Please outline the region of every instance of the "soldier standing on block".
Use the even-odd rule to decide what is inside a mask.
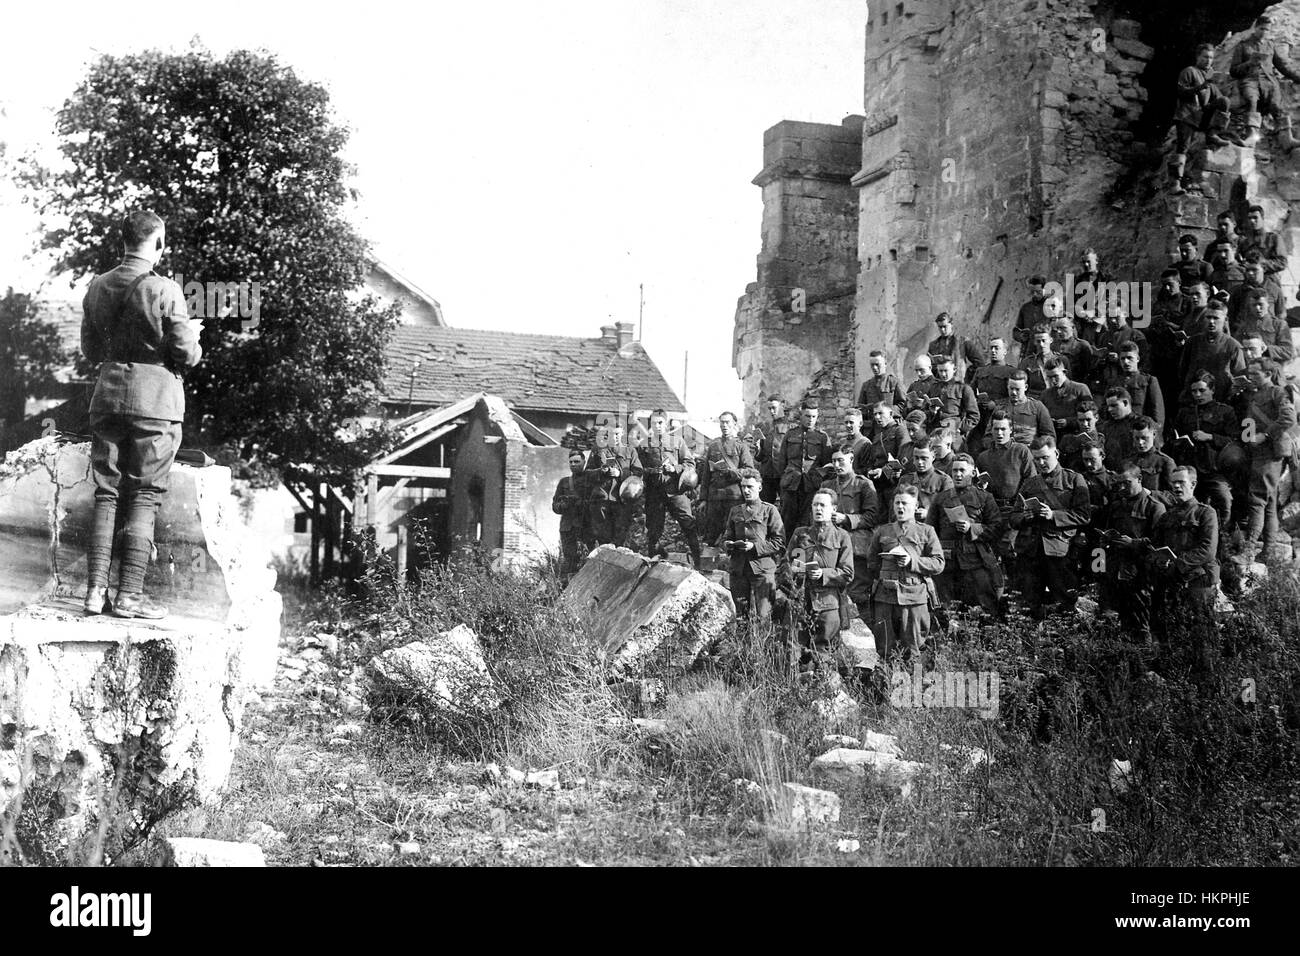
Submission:
[[[914,651],[922,647],[931,625],[930,606],[938,601],[933,579],[945,569],[944,553],[935,529],[916,520],[917,492],[913,486],[901,485],[895,490],[892,505],[895,520],[876,528],[867,547],[867,568],[873,579],[871,613],[867,620],[873,632],[880,661],[887,662],[897,653],[908,661]]]
[[[948,312],[941,312],[935,319],[938,336],[929,343],[927,351],[931,356],[946,355],[954,361],[956,381],[970,383],[976,370],[988,363],[984,353],[978,344],[969,338],[955,335],[953,320]]]
[[[1072,614],[1078,598],[1074,577],[1069,564],[1070,544],[1078,530],[1088,524],[1091,513],[1087,484],[1081,476],[1060,466],[1055,439],[1050,436],[1040,436],[1030,445],[1037,473],[1022,484],[1020,494],[1026,502],[1037,499],[1032,508],[1025,506],[1013,513],[1011,523],[1020,530],[1017,536],[1017,565],[1021,570],[1025,594],[1033,619],[1046,619],[1045,591],[1049,591],[1061,611]]]
[[[719,417],[719,426],[722,436],[707,446],[700,473],[701,496],[706,502],[704,539],[711,542],[717,538],[723,527],[731,510],[741,500],[740,475],[741,469],[754,469],[755,462],[746,442],[737,437],[738,421],[733,412],[725,411]]]
[[[785,547],[785,535],[780,515],[774,505],[760,500],[761,477],[755,468],[748,466],[740,469],[738,474],[740,503],[732,506],[722,523],[722,529],[713,544],[730,555],[729,587],[741,621],[752,620],[760,625],[770,623],[777,562]]]
[[[152,272],[165,250],[165,225],[155,213],[136,210],[122,222],[123,260],[116,268],[93,279],[84,298],[81,349],[89,361],[100,365],[90,407],[91,465],[95,502],[87,561],[86,613],[97,614],[109,609],[108,584],[119,498],[125,511],[118,589],[110,610],[118,617],[156,619],[165,616],[167,609],[143,594],[144,572],[151,553],[157,509],[168,488],[169,473],[180,444],[185,407],[182,371],[196,365],[202,355],[196,322],[190,322],[181,286]]]
[[[1012,334],[1015,341],[1019,345],[1018,356],[1023,357],[1028,350],[1033,329],[1044,321],[1046,315],[1045,308],[1045,288],[1047,281],[1045,275],[1035,274],[1026,281],[1031,293],[1031,299],[1020,306]]]
[[[696,522],[689,499],[679,486],[679,479],[685,469],[694,470],[694,460],[682,437],[668,433],[668,419],[665,410],[657,409],[651,414],[650,429],[639,450],[646,488],[646,520],[647,552],[650,557],[667,557],[667,552],[659,545],[665,523],[665,513],[670,514],[679,526],[689,549],[694,567],[700,566],[700,542],[696,532]]]
[[[631,476],[640,476],[643,471],[636,448],[625,443],[623,424],[619,423],[606,429],[589,455],[585,473],[589,496],[589,517],[591,534],[596,544],[612,544],[624,548],[631,528],[636,500],[624,498],[623,485]]]
[[[868,363],[870,375],[863,383],[860,389],[857,404],[868,414],[877,403],[884,402],[897,408],[900,415],[906,403],[906,395],[900,382],[893,374],[887,372],[887,363],[882,351],[874,350],[869,353]],[[874,441],[877,437],[872,424],[868,426],[867,437]]]
[[[814,493],[811,506],[813,525],[798,528],[790,536],[786,554],[789,572],[794,580],[796,594],[801,597],[806,617],[798,636],[801,649],[800,669],[826,665],[830,662],[835,640],[845,616],[846,590],[854,577],[854,552],[849,533],[831,523],[835,510],[835,494],[823,488]]]
[[[809,523],[812,496],[821,486],[824,465],[829,464],[832,447],[830,439],[826,432],[816,427],[819,415],[819,404],[814,400],[806,400],[801,407],[801,423],[788,431],[782,447],[780,463],[781,510],[784,527],[792,528]]]
[[[568,462],[571,474],[559,480],[553,496],[552,511],[561,516],[560,527],[561,549],[561,580],[566,583],[578,570],[582,555],[582,537],[586,514],[586,502],[580,478],[585,467],[585,455],[575,448],[568,453]]]

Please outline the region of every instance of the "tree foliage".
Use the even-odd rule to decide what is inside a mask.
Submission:
[[[57,326],[38,318],[37,310],[30,296],[9,288],[0,301],[0,426],[7,427],[22,421],[27,399],[50,396],[57,386],[56,372],[69,362],[69,357],[63,350]]]
[[[237,50],[220,60],[197,48],[183,54],[148,53],[101,57],[57,114],[56,129],[65,163],[51,170],[29,160],[21,176],[50,224],[43,243],[60,251],[60,265],[79,274],[107,271],[121,259],[119,220],[129,208],[150,207],[166,221],[168,250],[157,271],[188,282],[258,283],[258,323],[206,317],[201,337],[205,359],[185,377],[191,417],[186,440],[239,446],[244,457],[277,467],[310,462],[334,472],[349,472],[388,444],[382,427],[358,428],[355,420],[376,406],[386,341],[400,310],[359,293],[370,259],[368,246],[343,216],[347,203],[356,198],[347,181],[352,171],[340,156],[349,132],[334,120],[325,88],[303,80],[270,55]]]

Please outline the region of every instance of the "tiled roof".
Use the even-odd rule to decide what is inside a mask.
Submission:
[[[594,414],[617,411],[621,401],[631,410],[661,408],[673,415],[685,413],[685,408],[641,345],[634,342],[620,350],[609,340],[498,331],[407,326],[395,329],[388,348],[388,368],[384,385],[385,400],[391,403],[419,405],[444,406],[480,390],[503,397],[512,408]]]

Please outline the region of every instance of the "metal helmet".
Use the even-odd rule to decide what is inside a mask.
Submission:
[[[682,468],[678,475],[678,489],[684,492],[697,488],[699,484],[699,477],[696,469],[693,463],[688,461],[683,463]]]
[[[621,499],[628,502],[634,501],[642,496],[644,489],[644,484],[641,478],[635,475],[631,475],[622,483],[619,494]]]

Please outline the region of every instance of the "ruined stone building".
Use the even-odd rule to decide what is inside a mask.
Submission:
[[[733,357],[749,415],[774,391],[791,403],[813,394],[834,406],[851,402],[872,347],[884,350],[899,373],[934,335],[934,315],[949,310],[960,334],[983,339],[1009,330],[1034,272],[1058,279],[1079,268],[1080,252],[1092,245],[1113,279],[1158,281],[1160,271],[1176,256],[1176,237],[1188,231],[1208,240],[1218,211],[1229,207],[1243,219],[1247,204],[1260,203],[1288,251],[1295,250],[1298,229],[1287,202],[1300,197],[1300,151],[1287,156],[1268,135],[1254,150],[1229,145],[1192,159],[1202,174],[1202,194],[1168,195],[1164,179],[1176,79],[1200,41],[1217,44],[1215,68],[1220,89],[1236,99],[1235,83],[1226,74],[1233,49],[1258,14],[1269,8],[1272,38],[1300,47],[1300,3],[1068,0],[908,0],[867,5],[863,112],[834,125],[781,121],[764,133],[762,169],[753,181],[762,189],[763,213],[757,276],[737,303]],[[1295,254],[1281,280],[1288,305],[1294,305],[1298,274]]]

